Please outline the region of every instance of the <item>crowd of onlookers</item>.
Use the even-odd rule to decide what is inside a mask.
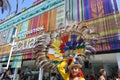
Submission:
[[[117,73],[116,71],[116,75],[112,75],[108,76],[106,74],[106,70],[102,69],[100,69],[99,74],[94,74],[93,76],[92,72],[90,75],[86,75],[85,78],[87,80],[120,80],[120,71],[119,69]]]
[[[35,74],[32,74],[32,72],[28,70],[27,72],[24,68],[23,70],[20,69],[19,68],[15,77],[14,76],[15,69],[11,68],[12,67],[7,68],[6,65],[3,64],[2,67],[2,71],[0,73],[0,80],[14,80],[12,79],[17,80],[37,80],[38,79],[38,75],[37,74],[37,78]],[[27,68],[26,67],[26,69],[27,69]]]
[[[89,75],[85,75],[84,78],[85,76],[85,80],[120,80],[120,71],[119,69],[116,73],[116,75],[112,75],[108,76],[106,70],[104,69],[100,69],[99,73],[95,74],[90,73]],[[26,74],[25,73],[20,71],[19,69],[18,71],[18,75],[17,75],[15,80],[37,80],[32,78],[33,74],[32,73]],[[5,69],[7,68],[5,67],[0,75],[0,80],[11,80],[12,79],[14,75],[12,75],[12,73],[9,69]],[[62,80],[64,79],[60,78],[61,76],[59,74],[55,73],[50,75],[52,76],[46,79],[44,77],[43,80]],[[38,79],[37,77],[39,76],[35,77]]]

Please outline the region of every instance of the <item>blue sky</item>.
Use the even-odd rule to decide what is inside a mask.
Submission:
[[[22,0],[17,0],[19,1],[18,14],[21,10],[21,9],[26,7],[27,8],[28,8],[32,5],[34,1],[37,1],[35,0],[24,0],[24,3],[22,3]],[[11,6],[11,13],[15,11],[16,9],[16,0],[7,0],[10,2]],[[8,14],[8,11],[4,11],[3,15],[1,12],[1,8],[0,10],[0,19],[4,19]],[[119,6],[120,0],[116,0],[119,11],[120,11],[120,4]],[[113,2],[114,0],[111,1]]]
[[[22,0],[18,0],[19,4],[18,10],[18,14],[21,10],[21,9],[26,7],[27,8],[28,8],[32,5],[34,1],[37,1],[35,0],[24,0],[24,3],[22,3]],[[10,2],[11,6],[11,13],[13,13],[16,9],[16,0],[7,0]],[[4,11],[3,15],[1,12],[1,8],[0,10],[0,19],[3,19],[8,15],[8,11]]]

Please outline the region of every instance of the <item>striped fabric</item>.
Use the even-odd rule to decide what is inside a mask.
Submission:
[[[2,45],[6,43],[6,40],[8,35],[6,34],[7,32],[6,31],[2,31],[1,35],[2,41],[1,45],[2,43]]]
[[[10,41],[11,43],[13,40],[13,35],[15,34],[16,28],[13,28],[13,30]]]
[[[44,31],[48,31],[48,20],[49,22],[48,18],[49,16],[48,12],[45,12],[43,16],[44,16],[43,22],[44,23],[40,26],[37,27],[42,27],[43,26],[44,27]]]
[[[27,53],[29,54],[25,54],[23,57],[23,59],[31,59],[32,57],[32,53]]]
[[[39,16],[37,16],[33,18],[33,23],[31,27],[31,30],[35,29],[36,27],[37,29],[38,17]],[[34,32],[30,34],[31,36],[32,37],[36,35],[36,32]]]
[[[118,9],[119,7],[117,5],[117,0],[111,0],[111,1],[113,8],[113,9],[116,14],[119,10]]]
[[[28,26],[28,31],[32,30],[32,27],[34,19],[33,17],[32,20],[31,18]],[[31,37],[32,35],[33,34],[30,34],[26,37]]]
[[[55,9],[54,9],[50,11],[49,16],[50,16],[49,20],[50,26],[49,30],[51,31],[56,29],[56,14],[57,10]]]
[[[119,8],[118,4],[118,0],[94,0],[90,0],[90,3],[93,3],[95,1],[95,4],[91,4],[92,16],[92,18],[98,18],[94,20],[90,20],[89,22],[94,22],[89,24],[91,24],[90,28],[91,26],[95,26],[96,31],[101,34],[100,35],[99,37],[102,38],[104,37],[106,39],[103,39],[95,46],[97,51],[106,51],[119,49],[120,45],[120,41],[119,41],[120,39],[119,34],[120,28],[120,24],[119,19],[120,21],[120,16],[117,16],[120,14],[117,14]]]
[[[118,12],[119,7],[118,4],[118,0],[66,0],[66,9],[65,7],[66,11],[66,18],[69,20],[75,21],[79,22],[85,20],[91,20],[97,18],[106,16],[110,14],[113,14],[115,11],[115,13]]]
[[[100,34],[99,38],[103,38],[104,36],[104,39],[101,39],[99,43],[95,45],[96,49],[96,51],[106,51],[119,49],[120,45],[119,38],[119,36],[117,36],[119,31],[118,26],[116,23],[116,19],[119,19],[119,17],[118,17],[115,19],[114,17],[110,19],[104,19],[104,21],[95,22],[91,24],[91,26],[94,25]]]
[[[21,61],[22,59],[26,60],[24,59],[32,59],[33,57],[32,58],[32,53],[27,53],[29,54],[20,55],[22,54],[16,55],[18,54],[11,56],[11,59],[9,60],[13,61],[13,65],[17,65],[17,62]],[[0,57],[0,62],[7,62],[9,57],[9,55],[5,55]]]
[[[65,6],[63,6],[65,5],[61,6],[57,8],[56,21],[56,25],[57,29],[59,27],[63,27],[61,26],[65,25],[65,9],[64,11]]]
[[[69,21],[75,21],[79,22],[83,20],[83,12],[84,14],[83,9],[83,4],[81,3],[85,0],[81,1],[83,0],[66,0],[65,5],[66,3],[65,9],[66,19]]]
[[[8,39],[9,33],[10,30],[8,29],[4,31],[3,32],[2,37],[3,35],[2,40],[2,44],[6,44]]]
[[[106,15],[110,13],[113,13],[113,9],[112,5],[111,0],[102,0],[103,2],[104,11],[105,13],[104,14]]]
[[[24,22],[21,24],[21,27],[19,24],[18,29],[19,33],[18,31],[19,34],[18,39],[22,39],[26,37],[26,35],[24,35],[27,30],[28,32],[28,28],[29,20]]]
[[[10,28],[9,35],[7,41],[7,43],[10,43],[11,41],[13,30],[13,28]]]
[[[21,27],[22,24],[18,24],[17,26],[17,30],[18,36],[17,35],[16,40],[19,40],[20,33]]]
[[[84,14],[83,18],[84,16],[84,20],[89,20],[91,17],[91,13],[92,15],[90,4],[90,0],[83,0],[83,4],[84,10],[83,9],[84,13]],[[92,2],[92,4],[93,4],[93,3]]]
[[[22,60],[23,56],[21,55],[14,55],[13,63],[12,64],[12,68],[21,68]]]

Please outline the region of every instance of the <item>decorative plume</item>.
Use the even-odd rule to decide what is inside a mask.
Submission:
[[[57,29],[56,31],[50,32],[45,33],[40,36],[35,43],[35,47],[34,51],[35,49],[36,60],[35,64],[38,68],[39,67],[43,65],[44,70],[47,69],[52,68],[50,69],[55,69],[55,65],[58,64],[65,59],[70,58],[71,54],[74,58],[75,56],[80,62],[84,62],[84,60],[89,59],[90,59],[90,55],[94,55],[96,52],[95,48],[93,48],[95,47],[90,45],[92,45],[92,41],[95,41],[93,40],[97,38],[95,38],[97,33],[95,33],[91,28],[87,28],[89,27],[85,25],[84,26],[80,26],[77,24],[76,24],[72,26],[69,26]]]

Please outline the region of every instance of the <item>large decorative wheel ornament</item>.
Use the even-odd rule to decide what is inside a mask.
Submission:
[[[96,35],[95,31],[87,26],[83,26],[73,25],[74,26],[69,26],[62,28],[56,30],[56,31],[44,33],[41,35],[40,36],[35,43],[35,47],[34,49],[36,58],[35,65],[38,67],[43,67],[43,69],[48,71],[56,68],[57,63],[58,64],[65,59],[69,58],[70,56],[79,57],[77,58],[81,61],[88,60],[90,59],[90,55],[96,54],[94,53],[96,52],[94,46],[91,46],[91,44],[93,45],[95,39],[96,41]]]

